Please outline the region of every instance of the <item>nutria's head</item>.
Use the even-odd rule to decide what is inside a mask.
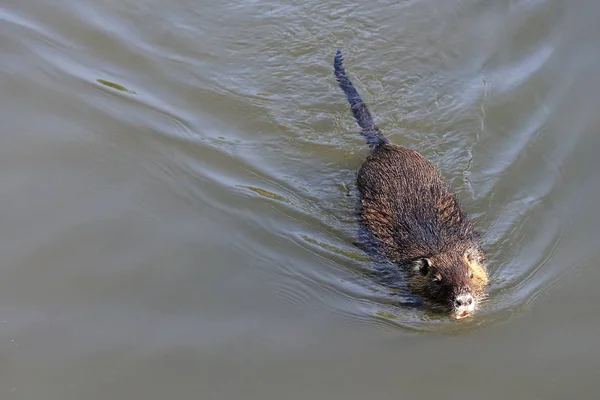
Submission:
[[[408,282],[410,290],[419,295],[436,309],[450,312],[453,317],[459,319],[472,314],[476,309],[480,300],[484,297],[484,290],[488,283],[488,279],[484,264],[486,258],[480,250],[470,247],[466,249],[455,249],[438,254],[434,254],[414,260],[410,265],[409,278]]]

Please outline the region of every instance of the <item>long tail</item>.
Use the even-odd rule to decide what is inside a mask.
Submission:
[[[381,145],[390,142],[383,135],[375,123],[366,105],[358,93],[356,89],[347,75],[343,66],[343,57],[341,52],[338,48],[334,60],[334,73],[340,87],[345,94],[350,104],[353,115],[358,124],[362,128],[362,133],[366,140],[368,145],[373,149]]]

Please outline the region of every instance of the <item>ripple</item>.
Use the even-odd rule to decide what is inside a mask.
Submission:
[[[122,85],[102,79],[97,79],[97,82],[108,87],[127,93],[132,94],[136,94],[136,92],[128,89]]]
[[[565,241],[567,217],[561,191],[580,188],[565,185],[565,166],[573,162],[583,126],[575,127],[573,135],[564,138],[553,128],[573,89],[575,69],[561,75],[557,63],[569,55],[556,33],[562,25],[535,27],[540,14],[557,23],[558,16],[544,14],[549,2],[512,2],[508,10],[501,5],[444,5],[405,1],[386,5],[387,12],[368,4],[228,2],[199,11],[195,5],[177,3],[157,17],[150,4],[78,3],[72,8],[51,10],[53,20],[64,20],[64,27],[2,9],[0,19],[9,22],[11,32],[23,34],[23,46],[38,59],[36,80],[52,94],[59,93],[73,105],[69,117],[80,122],[98,121],[91,138],[139,166],[156,185],[198,213],[211,213],[225,221],[224,229],[231,229],[232,250],[241,254],[250,274],[258,274],[272,285],[274,297],[296,310],[320,312],[373,327],[410,332],[458,333],[526,312],[540,295],[562,280],[565,273],[555,263]],[[460,323],[425,312],[405,290],[387,287],[374,272],[378,265],[351,244],[357,238],[355,174],[368,152],[330,70],[334,48],[346,48],[348,69],[379,124],[393,142],[417,149],[438,165],[486,233],[486,249],[490,253],[491,295],[475,318]],[[155,15],[153,24],[133,24]],[[76,120],[83,110],[94,117]]]
[[[254,187],[241,185],[237,185],[237,187],[244,188],[249,190],[260,195],[261,196],[266,198],[283,202],[288,203],[289,203],[289,200],[282,196],[263,189],[258,188]]]

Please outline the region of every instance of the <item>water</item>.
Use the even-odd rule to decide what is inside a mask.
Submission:
[[[534,399],[593,398],[600,388],[598,260],[600,119],[597,97],[600,90],[599,3],[595,1],[375,1],[229,1],[5,0],[0,6],[0,227],[0,399],[216,399],[513,398]],[[474,319],[457,321],[396,305],[405,295],[381,285],[371,274],[372,263],[352,244],[357,231],[354,217],[355,173],[368,152],[332,75],[332,57],[339,46],[345,52],[347,69],[389,140],[419,150],[439,166],[484,234],[491,275],[490,298]]]

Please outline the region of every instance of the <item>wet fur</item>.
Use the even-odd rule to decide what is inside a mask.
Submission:
[[[416,151],[390,144],[373,121],[370,112],[347,76],[342,65],[342,55],[338,49],[334,61],[334,72],[340,87],[347,96],[353,114],[368,144],[372,150],[358,172],[357,181],[359,193],[358,215],[361,226],[361,240],[375,256],[386,260],[406,270],[408,287],[414,293],[443,307],[452,308],[452,299],[463,292],[468,291],[480,298],[488,282],[484,254],[481,247],[479,237],[468,217],[462,209],[458,200],[432,164]]]

